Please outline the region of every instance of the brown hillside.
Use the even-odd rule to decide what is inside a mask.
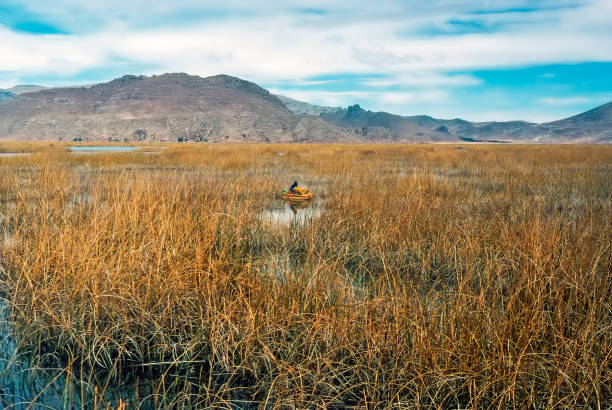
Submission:
[[[179,140],[214,141],[285,142],[311,140],[352,140],[353,136],[318,118],[297,115],[288,110],[278,98],[253,83],[225,75],[204,78],[182,74],[165,74],[158,76],[125,76],[107,83],[98,84],[88,88],[54,88],[20,95],[0,105],[0,137],[20,139],[71,140],[78,139],[95,141],[126,140],[174,141]]]

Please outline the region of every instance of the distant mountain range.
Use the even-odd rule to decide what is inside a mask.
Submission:
[[[0,89],[0,102],[10,99],[15,97],[15,95],[9,91]]]
[[[11,92],[12,94],[17,95],[24,93],[30,92],[34,92],[50,88],[51,87],[47,87],[38,85],[18,85],[13,87],[6,90],[7,91]]]
[[[30,85],[0,91],[0,138],[32,140],[121,141],[271,142],[509,142],[612,143],[612,102],[563,120],[540,124],[519,121],[501,122],[471,122],[460,119],[443,120],[425,116],[401,116],[383,112],[372,112],[355,105],[346,108],[317,106],[272,94],[255,84],[235,77],[220,75],[203,78],[180,73],[155,76],[125,76],[106,83],[80,87],[52,88]]]
[[[460,119],[446,120],[437,119],[427,116],[400,116],[387,113],[366,111],[357,105],[332,112],[322,112],[320,117],[336,125],[350,129],[370,140],[383,141],[448,141],[453,139],[470,142],[521,142],[612,143],[612,102],[581,114],[562,120],[539,124],[520,121],[496,122],[471,122]]]
[[[288,109],[297,114],[304,115],[311,115],[318,116],[322,114],[334,113],[343,109],[340,107],[330,107],[315,105],[300,101],[284,96],[276,94],[276,97],[279,98]]]

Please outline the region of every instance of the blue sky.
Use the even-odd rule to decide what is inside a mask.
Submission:
[[[612,100],[612,1],[608,0],[450,0],[320,1],[286,0],[252,1],[228,0],[221,2],[178,0],[170,2],[135,0],[91,0],[87,2],[71,0],[3,0],[0,4],[0,89],[18,84],[67,85],[107,81],[125,74],[158,74],[166,72],[184,72],[203,76],[225,73],[253,81],[272,91],[315,104],[342,106],[357,103],[370,110],[383,110],[405,115],[426,114],[442,118],[464,118],[470,120],[513,120],[546,121],[566,117]]]

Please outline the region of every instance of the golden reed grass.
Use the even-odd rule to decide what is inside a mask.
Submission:
[[[146,385],[156,407],[387,407],[602,408],[611,407],[612,310],[612,146],[377,145],[172,145],[160,154],[139,153],[84,155],[67,154],[61,146],[25,146],[39,152],[28,157],[0,158],[0,214],[6,241],[0,251],[2,289],[11,305],[18,339],[41,362],[52,362],[97,388],[96,407],[119,405],[104,402],[102,393],[110,385],[126,384],[135,388],[133,406],[138,406],[138,386]],[[299,226],[278,227],[258,217],[260,211],[275,204],[277,191],[295,179],[316,193],[322,215]]]

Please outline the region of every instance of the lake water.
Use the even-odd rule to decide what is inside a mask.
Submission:
[[[93,385],[77,380],[74,376],[69,378],[61,368],[41,368],[35,365],[31,354],[20,346],[15,331],[10,302],[6,299],[7,295],[0,293],[0,408],[9,408],[19,410],[42,408],[69,408],[70,402],[73,408],[92,408],[96,392]],[[134,386],[121,386],[117,387],[109,386],[103,397],[117,407],[120,402],[132,404],[132,408],[155,408],[154,404],[152,399],[134,403]],[[10,250],[15,244],[12,233],[6,230],[0,214],[0,247]],[[151,392],[146,381],[140,382],[141,392]]]
[[[29,156],[30,154],[31,153],[15,152],[6,152],[4,153],[0,153],[0,158],[5,157],[14,157]]]
[[[68,149],[74,153],[93,153],[116,152],[132,152],[140,149],[144,147],[138,146],[72,146]]]
[[[0,407],[21,410],[51,408],[55,409],[70,408],[92,408],[96,394],[93,386],[85,381],[81,382],[73,376],[68,378],[63,369],[53,368],[40,368],[33,364],[31,355],[20,347],[14,332],[14,328],[11,315],[10,303],[0,294]],[[136,403],[135,398],[135,386],[108,387],[103,397],[116,408],[122,403],[128,404],[130,408],[155,409],[155,405],[148,382],[140,380],[139,388],[142,399]]]
[[[298,225],[302,225],[320,216],[322,212],[321,206],[319,202],[312,200],[312,201],[296,203],[290,203],[283,201],[274,205],[273,207],[261,211],[258,216],[261,221],[275,225],[287,226]]]

